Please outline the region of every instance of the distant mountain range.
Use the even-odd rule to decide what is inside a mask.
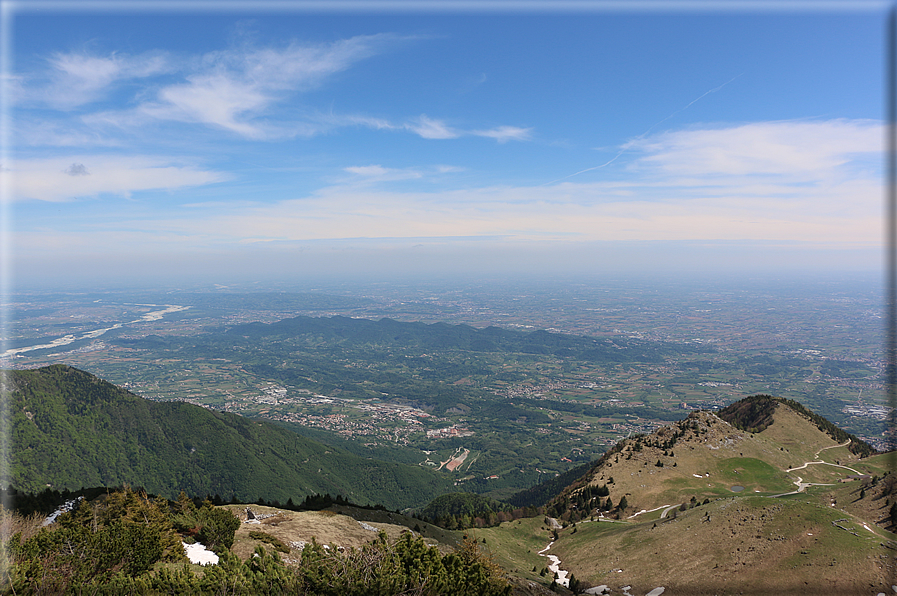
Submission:
[[[402,322],[386,318],[377,321],[339,316],[329,318],[301,316],[272,323],[251,323],[234,326],[226,330],[225,335],[232,337],[259,338],[285,337],[298,338],[309,336],[320,338],[329,342],[336,340],[349,344],[409,346],[431,349],[540,354],[549,354],[560,357],[569,357],[591,362],[660,362],[672,349],[659,343],[618,337],[602,339],[539,330],[531,331],[519,331],[492,326],[480,329],[467,325],[452,325],[445,323]],[[708,351],[705,347],[681,345],[677,350]]]

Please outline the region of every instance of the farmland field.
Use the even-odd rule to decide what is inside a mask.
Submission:
[[[15,369],[62,363],[77,366],[152,400],[176,399],[270,421],[365,456],[425,466],[453,478],[458,487],[500,498],[594,459],[622,437],[649,432],[696,409],[717,409],[749,394],[768,393],[795,399],[870,443],[881,445],[887,408],[883,401],[880,296],[873,282],[807,282],[800,286],[707,282],[690,284],[607,280],[600,283],[469,285],[463,288],[423,284],[413,289],[332,288],[327,291],[282,293],[191,292],[62,295],[22,294],[12,304],[13,332],[9,347],[50,346],[7,353],[3,363]]]

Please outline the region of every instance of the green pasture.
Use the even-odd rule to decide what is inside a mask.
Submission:
[[[738,457],[722,459],[717,462],[715,473],[711,473],[711,480],[726,483],[730,486],[739,485],[745,488],[745,493],[759,490],[764,492],[790,489],[793,485],[783,471],[779,470],[765,462],[753,458]]]
[[[505,522],[496,527],[466,530],[468,534],[480,542],[493,557],[496,562],[509,572],[533,581],[549,584],[552,578],[547,575],[543,578],[538,572],[549,563],[547,557],[537,554],[549,544],[552,538],[542,517],[537,517]],[[535,566],[536,572],[532,571]]]

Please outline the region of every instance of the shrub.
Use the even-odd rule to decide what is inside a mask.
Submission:
[[[263,531],[254,530],[249,532],[249,537],[255,540],[270,544],[279,552],[289,553],[290,549],[282,540]]]

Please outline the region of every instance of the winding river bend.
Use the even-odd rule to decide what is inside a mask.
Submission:
[[[0,354],[0,358],[8,358],[24,352],[65,346],[77,341],[97,338],[109,331],[137,323],[150,322],[161,320],[164,316],[192,308],[189,306],[145,304],[141,306],[159,307],[163,309],[146,313],[136,320],[115,324],[110,327],[101,328],[77,334],[70,334],[54,339],[48,343],[18,348],[8,349]]]

